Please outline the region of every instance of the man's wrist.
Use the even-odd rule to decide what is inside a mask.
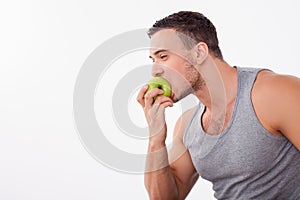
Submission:
[[[149,143],[149,146],[147,156],[147,160],[146,165],[145,172],[153,172],[166,167],[169,166],[168,155],[167,149],[165,143]]]
[[[148,152],[153,152],[158,151],[162,149],[166,148],[166,146],[165,142],[160,142],[154,141],[150,139],[149,141],[148,148]]]

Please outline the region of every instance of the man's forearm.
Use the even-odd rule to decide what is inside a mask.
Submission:
[[[153,145],[149,144],[146,164],[145,177],[145,185],[151,200],[159,200],[161,199],[165,200],[178,199],[178,191],[176,183],[169,166],[167,150],[165,144],[159,145]]]

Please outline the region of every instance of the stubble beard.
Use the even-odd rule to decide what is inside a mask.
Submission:
[[[197,69],[192,65],[191,65],[186,68],[186,78],[188,81],[190,85],[191,89],[190,93],[195,93],[199,91],[205,86],[205,82],[203,78]]]
[[[177,98],[176,101],[177,102],[184,98],[185,97],[191,94],[194,94],[200,90],[205,86],[205,82],[198,70],[192,65],[188,64],[190,65],[186,66],[185,73],[185,78],[187,82],[187,87],[185,87]]]

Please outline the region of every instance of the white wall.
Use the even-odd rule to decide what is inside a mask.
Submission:
[[[117,172],[100,164],[83,147],[75,128],[72,111],[74,83],[81,66],[90,53],[100,44],[113,36],[129,30],[149,27],[158,19],[179,10],[192,10],[204,13],[216,25],[222,50],[225,58],[231,65],[248,66],[265,66],[277,72],[300,76],[299,61],[300,31],[299,27],[300,9],[299,1],[294,0],[278,1],[270,0],[236,1],[232,0],[222,1],[209,0],[191,1],[170,0],[166,1],[141,1],[135,0],[121,1],[111,0],[106,2],[93,0],[63,0],[41,1],[35,0],[21,1],[23,0],[0,1],[0,156],[0,199],[37,199],[50,200],[57,199],[66,200],[85,199],[89,200],[104,199],[148,199],[143,184],[143,176]],[[187,199],[214,199],[210,183],[200,179]],[[177,117],[181,110],[175,110],[171,117]],[[123,143],[116,138],[111,138],[116,145]],[[171,129],[174,120],[169,120]],[[111,129],[117,127],[111,123]]]

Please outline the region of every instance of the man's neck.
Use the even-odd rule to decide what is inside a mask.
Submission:
[[[204,80],[204,84],[200,88],[195,94],[200,101],[210,110],[214,109],[217,110],[225,108],[234,101],[236,97],[237,87],[237,73],[236,68],[232,67],[224,61],[213,57],[209,56],[204,62],[198,69],[201,75]]]

